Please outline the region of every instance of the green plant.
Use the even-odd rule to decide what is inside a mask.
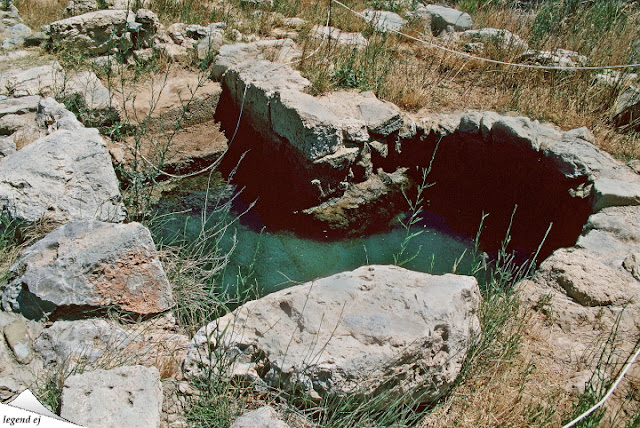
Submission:
[[[408,206],[408,216],[399,222],[405,233],[398,253],[393,255],[394,265],[402,266],[408,263],[414,259],[419,255],[421,246],[416,253],[410,256],[406,254],[411,241],[424,232],[421,230],[416,231],[412,228],[421,220],[421,215],[423,211],[424,193],[428,188],[432,187],[436,183],[429,183],[427,180],[433,166],[434,161],[440,142],[439,140],[435,147],[429,163],[428,167],[422,169],[421,182],[417,184],[416,193],[414,198],[409,197],[405,189],[401,189]]]

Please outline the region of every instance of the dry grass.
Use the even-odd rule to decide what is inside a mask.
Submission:
[[[518,353],[507,358],[499,354],[490,359],[479,359],[474,362],[473,375],[465,378],[442,405],[424,419],[419,428],[459,427],[464,428],[487,427],[508,427],[513,428],[561,426],[562,419],[571,411],[572,400],[563,388],[561,375],[547,365],[541,363],[540,357],[541,347],[548,347],[545,341],[535,335],[537,328],[533,320],[521,318],[522,330],[526,333],[519,344]]]
[[[26,24],[35,31],[41,31],[41,26],[63,18],[63,12],[69,2],[68,0],[15,0],[15,4],[19,11],[20,15]]]

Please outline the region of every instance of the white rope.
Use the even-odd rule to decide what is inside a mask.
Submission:
[[[633,357],[629,360],[619,376],[618,377],[605,396],[596,404],[577,418],[572,421],[564,426],[563,428],[568,428],[572,427],[580,421],[589,415],[602,405],[612,394],[621,381],[637,358],[640,354],[640,347],[639,345]]]
[[[430,46],[459,56],[490,63],[531,69],[552,70],[595,70],[618,69],[640,67],[640,63],[618,65],[600,66],[549,66],[529,64],[515,63],[496,60],[478,56],[448,48],[429,41],[412,36],[390,28],[387,28],[386,30],[404,37]],[[337,4],[368,22],[374,21],[373,19],[357,12],[338,0],[330,0]]]

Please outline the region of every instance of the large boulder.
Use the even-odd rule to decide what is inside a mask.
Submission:
[[[61,417],[82,426],[101,428],[119,427],[160,428],[163,397],[159,373],[157,369],[140,366],[125,366],[109,370],[100,370],[71,375],[66,379],[62,389],[61,406]]]
[[[131,10],[121,9],[114,10],[101,10],[70,17],[57,21],[45,26],[45,30],[48,35],[53,46],[77,49],[91,55],[99,55],[116,52],[126,53],[135,47],[136,49],[152,47],[152,39],[159,27],[159,20],[153,12],[145,9],[139,9],[135,14]]]
[[[96,129],[79,128],[74,130],[59,130],[30,144],[7,158],[0,165],[0,209],[11,217],[32,222],[44,217],[60,221],[91,219],[107,221],[122,221],[125,215],[117,180],[105,143]]]
[[[46,314],[51,317],[80,316],[114,310],[145,316],[167,311],[174,304],[171,288],[158,257],[149,229],[138,223],[116,224],[94,221],[72,221],[55,230],[27,249],[10,269],[11,282],[3,288],[2,305],[5,310],[16,310],[31,318],[39,318]]]
[[[408,401],[426,402],[439,397],[456,379],[469,346],[479,329],[478,310],[480,299],[477,282],[474,278],[454,275],[435,276],[406,270],[395,266],[364,266],[352,272],[347,272],[280,291],[244,305],[200,330],[194,338],[184,367],[193,374],[201,374],[204,367],[220,367],[218,358],[231,358],[230,374],[250,379],[257,383],[292,390],[301,390],[316,398],[329,395],[348,396],[365,398],[386,394],[393,400],[403,397]]]

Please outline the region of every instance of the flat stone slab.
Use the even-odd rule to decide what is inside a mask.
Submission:
[[[11,114],[23,114],[36,111],[41,97],[37,95],[28,96],[16,98],[7,98],[0,100],[0,117]]]
[[[194,338],[185,363],[186,370],[193,374],[201,374],[202,366],[215,365],[217,355],[233,356],[235,363],[228,374],[284,389],[299,389],[316,398],[329,394],[366,398],[388,392],[390,397],[403,397],[425,402],[437,398],[452,384],[459,372],[472,336],[479,330],[478,314],[479,292],[475,278],[453,275],[436,276],[410,271],[399,267],[373,265],[360,268],[280,291],[244,305],[200,330]]]
[[[594,213],[606,207],[632,205],[640,205],[640,184],[612,178],[600,178],[595,181],[594,186],[595,199],[594,206]]]
[[[85,427],[106,428],[118,427],[155,428],[160,427],[163,397],[159,371],[155,368],[149,368],[141,366],[126,366],[110,370],[99,370],[69,376],[65,381],[62,392],[61,416],[70,421]]]
[[[90,314],[94,311],[113,309],[144,315],[157,314],[170,308],[174,304],[170,285],[158,258],[149,230],[138,223],[116,224],[93,221],[72,221],[55,230],[27,249],[10,269],[12,280],[2,293],[2,304],[5,310],[18,310],[30,318],[39,318],[46,314],[56,314],[51,317],[59,316]]]
[[[117,325],[102,319],[87,319],[89,320],[57,321],[43,331],[34,342],[34,350],[43,360],[47,364],[67,365],[70,370],[78,364],[88,364],[93,363],[104,357],[115,357],[130,345],[134,339],[130,333]]]

